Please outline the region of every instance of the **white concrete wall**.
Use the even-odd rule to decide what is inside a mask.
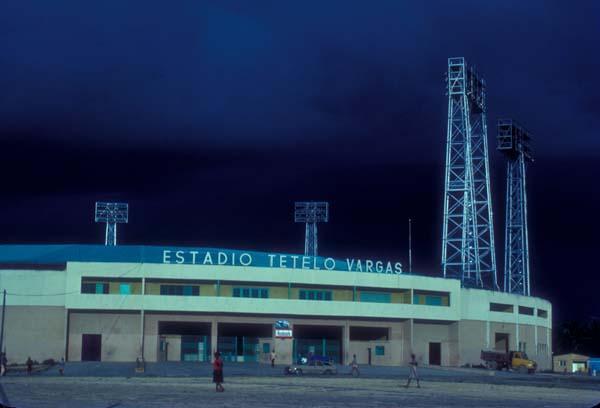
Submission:
[[[71,312],[69,319],[69,346],[68,361],[81,361],[82,343],[82,334],[102,334],[101,361],[135,361],[140,354],[140,313],[91,313]]]

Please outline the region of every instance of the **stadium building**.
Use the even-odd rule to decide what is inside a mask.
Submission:
[[[267,362],[270,351],[275,349],[278,363],[289,363],[310,354],[327,356],[338,363],[348,363],[356,353],[359,364],[406,365],[412,352],[423,365],[459,366],[480,363],[481,349],[525,350],[541,369],[551,368],[552,307],[549,302],[539,298],[486,290],[462,288],[459,280],[406,274],[398,262],[358,259],[343,259],[220,249],[140,246],[64,245],[2,245],[0,249],[0,288],[7,290],[4,332],[4,346],[9,362],[24,362],[28,357],[40,361],[65,357],[67,361],[101,361],[130,362],[142,357],[146,361],[207,361],[217,348],[229,362]],[[280,319],[289,322],[289,329],[285,324],[275,325]]]

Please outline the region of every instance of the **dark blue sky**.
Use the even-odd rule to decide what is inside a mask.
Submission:
[[[122,230],[123,243],[183,244],[301,252],[303,228],[291,222],[293,200],[324,199],[331,201],[331,223],[320,230],[322,252],[337,256],[374,256],[406,259],[406,218],[415,218],[415,265],[428,274],[438,273],[441,231],[442,180],[447,108],[443,77],[449,56],[465,56],[488,81],[488,122],[498,259],[503,259],[504,161],[495,151],[496,119],[513,116],[533,132],[536,161],[529,171],[533,293],[552,299],[558,317],[600,316],[599,306],[566,299],[596,296],[590,283],[598,283],[596,256],[600,223],[595,215],[600,205],[598,186],[600,146],[600,2],[590,1],[448,1],[306,2],[254,1],[250,2],[44,1],[11,0],[0,3],[0,168],[4,176],[0,223],[3,242],[101,242],[102,229],[90,222],[95,199],[117,199],[131,202],[131,223]],[[566,285],[559,281],[564,274],[570,277]]]

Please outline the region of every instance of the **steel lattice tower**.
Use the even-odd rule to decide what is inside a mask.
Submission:
[[[105,240],[105,246],[117,246],[117,223],[128,223],[128,203],[118,203],[96,202],[95,207],[95,222],[102,222],[106,223]]]
[[[443,231],[442,244],[442,264],[444,277],[460,278],[463,286],[491,289],[499,289],[497,283],[492,210],[490,191],[485,95],[485,82],[472,67],[468,67],[464,58],[448,58],[447,84],[448,114]]]
[[[531,134],[516,122],[510,119],[503,119],[498,121],[498,150],[502,151],[507,158],[506,224],[505,245],[504,291],[524,295],[530,295],[530,281],[526,191],[526,162],[533,162],[530,146]]]
[[[305,250],[304,252],[306,256],[318,256],[317,225],[318,222],[328,222],[328,202],[295,202],[295,222],[304,223],[306,224],[305,244]]]

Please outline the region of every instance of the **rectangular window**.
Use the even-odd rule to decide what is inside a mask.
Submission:
[[[160,285],[160,295],[179,296],[199,296],[199,286],[191,285]]]
[[[330,291],[312,290],[300,290],[299,293],[299,299],[304,300],[317,300],[321,301],[325,300],[329,301],[332,300],[332,292]]]
[[[519,309],[519,314],[534,316],[534,309],[529,307],[521,306],[519,306],[518,311]]]
[[[270,353],[270,343],[263,343],[263,354],[267,354]]]
[[[446,307],[450,305],[450,295],[448,292],[444,292],[415,290],[413,294],[413,304],[419,305],[438,306],[446,306]]]
[[[391,297],[390,293],[365,292],[360,291],[360,301],[363,302],[388,303],[392,302],[391,301]]]
[[[131,285],[126,283],[121,283],[119,286],[119,290],[121,295],[127,295],[131,294]]]
[[[82,283],[81,292],[81,293],[88,294],[95,294],[96,292],[96,284],[94,283]]]
[[[497,312],[509,313],[513,313],[514,309],[513,305],[508,304],[496,303],[490,303],[490,311]]]
[[[545,318],[549,317],[548,316],[548,312],[547,311],[542,309],[538,309],[537,312],[538,317]]]
[[[267,288],[233,288],[233,297],[256,298],[269,298],[269,292]]]
[[[377,356],[381,356],[385,355],[385,347],[383,346],[376,346],[375,349],[375,355]]]
[[[109,287],[108,283],[96,283],[96,294],[108,294],[109,292]]]

